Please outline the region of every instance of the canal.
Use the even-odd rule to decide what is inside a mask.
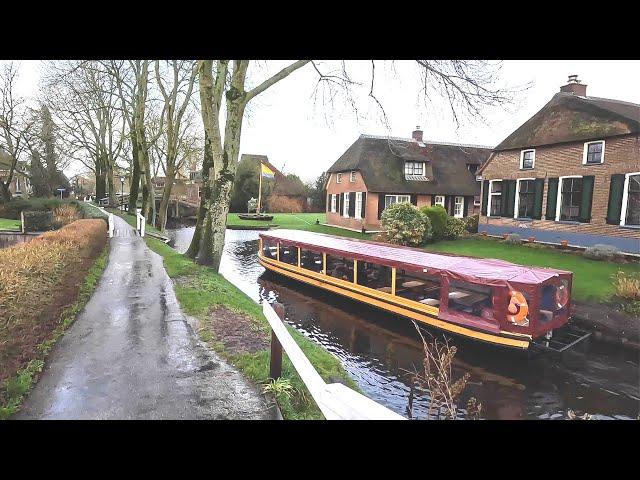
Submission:
[[[256,301],[280,302],[285,305],[287,323],[338,357],[345,369],[368,397],[405,416],[410,392],[409,372],[420,366],[423,358],[420,338],[410,321],[267,272],[257,263],[258,231],[227,231],[224,255],[220,269],[223,275]],[[556,356],[545,355],[530,359],[519,353],[503,351],[491,346],[470,342],[456,337],[452,340],[458,350],[454,364],[454,379],[469,371],[470,379],[460,404],[465,406],[467,398],[474,396],[482,405],[482,417],[488,419],[564,419],[569,408],[580,414],[586,412],[598,419],[635,419],[640,413],[640,354],[591,340],[575,350]],[[193,227],[168,231],[175,248],[182,253],[187,249],[193,233]],[[423,418],[428,404],[428,392],[417,392],[413,407],[414,417]]]

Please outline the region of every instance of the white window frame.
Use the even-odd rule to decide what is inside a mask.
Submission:
[[[520,169],[523,170],[531,170],[535,168],[536,150],[534,149],[523,149],[525,150],[521,150],[520,159]],[[524,154],[528,152],[533,152],[533,164],[531,168],[527,168],[525,169],[523,164],[524,160]]]
[[[518,180],[517,178],[516,191],[514,207],[514,217],[512,218],[516,219],[520,217],[518,217],[519,206],[520,184],[521,181],[536,180],[536,178],[519,178]]]
[[[454,199],[454,218],[463,218],[464,216],[464,205],[465,201],[464,196],[455,196]],[[456,207],[460,206],[460,212],[458,215],[456,212]],[[461,203],[456,202],[460,199],[461,199]]]
[[[634,172],[632,173],[625,174],[625,180],[623,190],[623,194],[621,211],[620,226],[626,226],[626,213],[628,205],[628,197],[629,179],[631,176],[640,175],[640,172]]]
[[[404,172],[405,176],[410,175],[425,176],[425,162],[413,161],[406,161],[404,165]],[[412,166],[412,170],[415,170],[415,166],[419,164],[423,165],[422,166],[422,174],[411,173],[407,173],[407,167],[410,163]]]
[[[356,192],[355,197],[355,210],[354,217],[357,219],[361,219],[362,201],[362,192]]]
[[[603,140],[596,140],[598,141],[594,141],[586,142],[584,143],[583,152],[583,159],[582,164],[585,165],[600,165],[604,163],[605,149],[605,141]],[[588,146],[592,144],[598,144],[596,143],[601,143],[602,145],[601,160],[599,163],[587,163],[587,160]]]
[[[340,184],[341,182],[342,184],[342,173],[336,173],[336,183]]]
[[[333,213],[337,213],[337,194],[331,194],[331,199],[330,212]]]
[[[500,179],[489,180],[488,206],[487,204],[487,215],[488,217],[492,216],[491,207],[492,202],[492,198],[490,198],[494,195],[500,195],[502,200],[502,195],[503,191],[502,186],[502,182],[501,185],[501,191],[498,193],[494,193],[493,190],[493,186],[494,182],[500,182],[504,181],[501,179]]]
[[[387,205],[386,199],[389,198],[395,198],[395,202],[394,203],[411,203],[411,196],[409,195],[405,195],[399,194],[401,195],[385,195],[385,209],[392,205],[392,204]],[[404,201],[399,201],[400,198],[407,198],[406,202],[403,200]]]
[[[442,206],[444,209],[445,207],[445,196],[443,195],[435,195],[434,198],[434,206],[437,205]],[[441,199],[441,201],[438,200]]]
[[[350,183],[355,183],[356,181],[356,171],[351,171],[350,174]]]
[[[583,175],[573,175],[567,176],[559,177],[558,188],[556,202],[556,214],[555,221],[560,221],[561,204],[562,196],[562,183],[564,179],[573,178],[583,178]]]
[[[349,218],[349,211],[348,213],[349,205],[349,192],[344,192],[343,197],[343,215],[345,218]]]

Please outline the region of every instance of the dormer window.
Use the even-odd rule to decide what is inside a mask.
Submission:
[[[404,170],[405,176],[412,175],[420,175],[420,176],[424,175],[424,162],[413,162],[407,161],[409,162],[405,162]]]
[[[602,164],[604,159],[604,153],[605,141],[596,141],[594,142],[587,142],[584,144],[583,159],[583,164],[587,165],[598,164]]]
[[[529,169],[533,169],[535,164],[535,149],[525,150],[521,151],[520,169],[525,170]]]
[[[355,183],[356,181],[356,171],[351,171],[350,174],[350,181],[351,183]]]

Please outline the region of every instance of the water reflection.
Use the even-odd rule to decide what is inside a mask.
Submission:
[[[307,337],[320,344],[341,360],[343,366],[366,395],[405,416],[410,389],[407,373],[421,364],[423,358],[420,340],[410,321],[278,276],[265,271],[257,262],[258,231],[227,231],[225,250],[220,269],[222,274],[256,301],[280,302],[285,305],[287,321]],[[456,378],[468,371],[471,377],[461,404],[474,395],[483,405],[483,417],[494,419],[562,418],[570,408],[579,413],[588,412],[599,418],[636,418],[640,409],[639,355],[595,342],[559,357],[545,356],[530,360],[518,353],[455,338],[458,351],[454,367]],[[169,232],[177,250],[185,251],[191,239],[193,227]],[[418,393],[414,406],[414,415],[425,416],[428,398],[427,392]]]

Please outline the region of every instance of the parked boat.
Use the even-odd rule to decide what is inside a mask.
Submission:
[[[322,288],[445,331],[473,339],[516,349],[527,349],[534,343],[548,346],[554,331],[567,324],[570,319],[572,272],[548,268],[527,267],[496,259],[483,259],[432,253],[419,249],[294,230],[277,230],[260,234],[259,262],[267,269],[299,281]]]

